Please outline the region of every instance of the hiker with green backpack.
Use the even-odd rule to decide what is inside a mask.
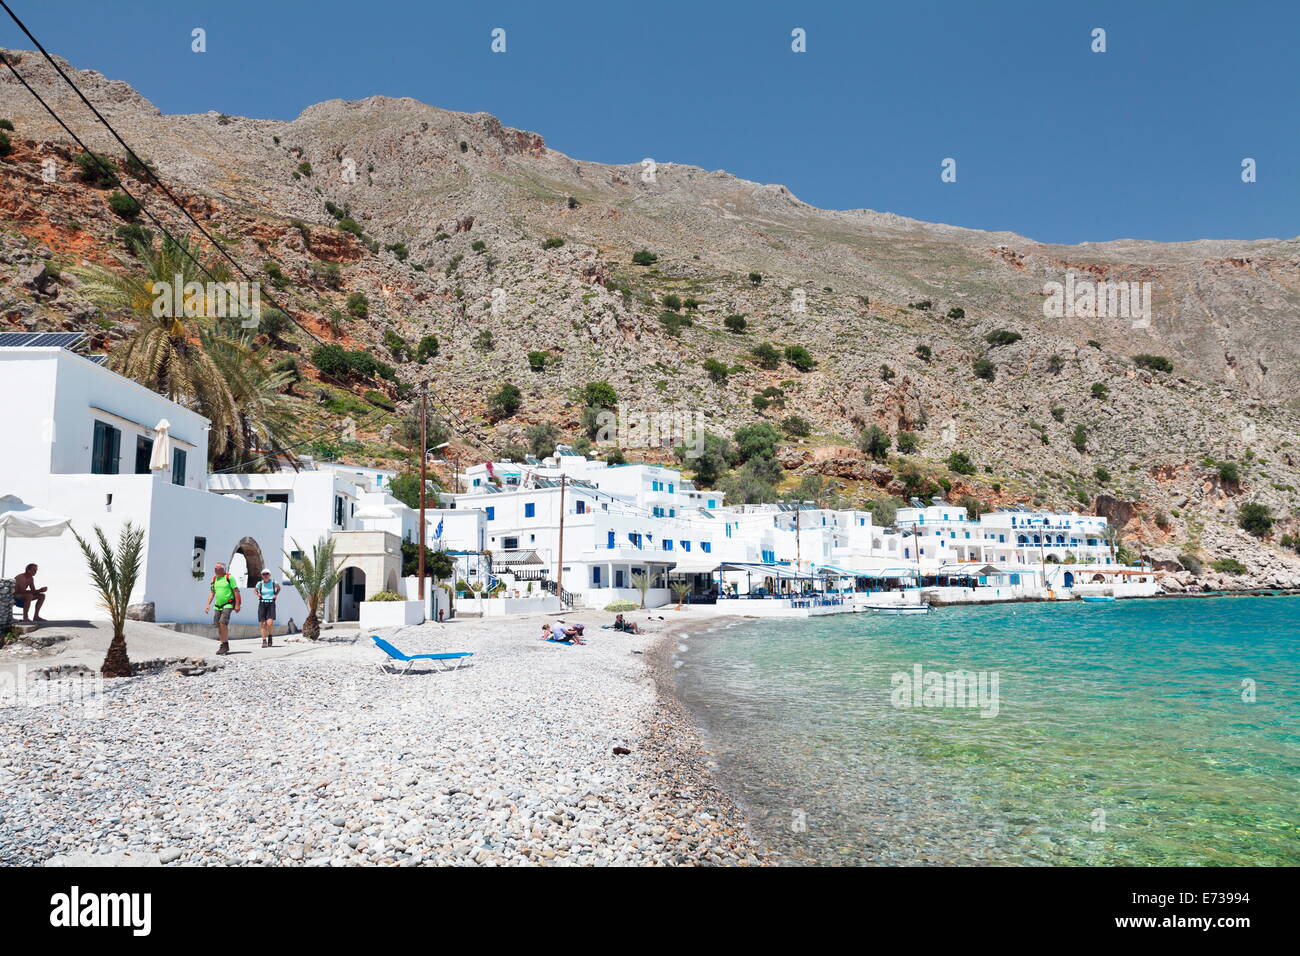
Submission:
[[[225,565],[221,562],[216,562],[214,569],[214,577],[211,583],[209,597],[204,610],[204,615],[215,602],[213,622],[217,627],[221,643],[216,653],[221,656],[229,653],[228,628],[231,613],[238,613],[241,607],[240,593],[236,580],[227,573]]]

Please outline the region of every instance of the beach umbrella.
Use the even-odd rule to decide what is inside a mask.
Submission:
[[[68,527],[71,519],[26,504],[16,495],[0,496],[0,577],[4,577],[8,537],[31,538],[61,535]]]
[[[167,419],[162,418],[155,427],[157,436],[153,444],[149,466],[152,471],[168,470],[172,465],[172,448],[170,432],[170,424]]]

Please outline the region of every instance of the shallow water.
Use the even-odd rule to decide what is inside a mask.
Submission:
[[[720,778],[747,810],[767,848],[789,863],[1029,863],[1105,865],[1295,865],[1300,858],[1300,596],[948,607],[922,618],[854,614],[795,621],[746,622],[681,639],[678,689],[718,758]],[[982,673],[997,706],[905,706],[917,664],[924,671]]]

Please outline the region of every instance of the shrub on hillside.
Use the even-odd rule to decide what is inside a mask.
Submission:
[[[996,347],[1014,344],[1022,339],[1022,335],[1017,332],[1005,329],[997,329],[992,331],[985,336],[985,340],[991,347]]]
[[[1274,523],[1274,519],[1269,508],[1261,503],[1250,502],[1240,505],[1237,517],[1239,527],[1256,537],[1261,538],[1266,537],[1271,531]]]
[[[1166,357],[1143,353],[1138,355],[1134,356],[1134,361],[1137,366],[1155,371],[1164,372],[1172,372],[1173,368],[1172,362]]]
[[[916,433],[911,431],[900,431],[896,438],[896,442],[897,448],[900,454],[913,454],[917,449],[919,443]]]
[[[522,392],[518,387],[510,383],[506,383],[488,400],[488,415],[494,420],[510,417],[518,411],[522,403]]]
[[[1214,561],[1211,566],[1214,571],[1226,574],[1241,575],[1247,573],[1247,567],[1237,559],[1229,558],[1222,558]]]
[[[761,368],[772,370],[779,366],[781,359],[781,353],[777,348],[769,343],[762,343],[751,350],[751,355]]]
[[[878,426],[872,425],[862,431],[859,436],[858,443],[859,449],[873,459],[881,460],[887,457],[892,441],[888,433]]]
[[[724,318],[724,325],[728,330],[734,334],[743,334],[747,325],[747,321],[744,316],[737,314],[729,315]]]
[[[634,253],[632,257],[633,264],[644,266],[649,266],[657,262],[658,256],[647,250],[643,249]]]
[[[993,362],[986,357],[982,356],[973,360],[972,365],[972,371],[977,378],[988,381],[993,381],[996,376],[996,368]]]
[[[816,362],[806,348],[801,345],[787,345],[784,350],[784,356],[787,362],[801,372],[807,372],[816,367]]]

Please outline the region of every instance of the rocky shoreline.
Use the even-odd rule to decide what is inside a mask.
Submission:
[[[9,796],[0,812],[0,864],[199,865],[751,865],[761,863],[739,812],[714,783],[694,729],[652,675],[657,661],[675,647],[677,633],[707,619],[705,608],[629,615],[650,625],[639,637],[600,629],[613,615],[581,610],[565,617],[587,624],[588,647],[569,647],[536,641],[542,618],[461,622],[395,630],[389,637],[406,652],[472,650],[472,665],[454,673],[395,676],[375,669],[376,651],[354,635],[335,635],[317,645],[298,643],[267,652],[246,641],[215,671],[188,678],[172,670],[105,683],[98,715],[58,701],[6,708],[7,737],[0,744],[0,784]]]

